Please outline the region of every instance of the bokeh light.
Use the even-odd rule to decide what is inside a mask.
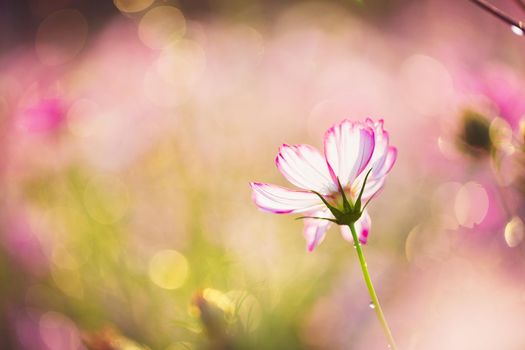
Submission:
[[[158,6],[151,9],[144,15],[140,21],[138,29],[139,36],[144,44],[153,49],[160,49],[165,47],[180,39],[185,34],[186,28],[186,22],[184,16],[176,7],[170,6]]]
[[[457,220],[460,225],[467,227],[474,227],[474,225],[481,223],[487,213],[489,203],[489,199],[486,191],[480,183],[468,182],[461,187],[456,195],[454,205]]]
[[[118,9],[123,12],[130,12],[130,13],[143,11],[144,10],[151,6],[154,2],[154,0],[114,0],[113,2]]]
[[[63,64],[71,60],[80,53],[86,41],[88,33],[88,24],[82,13],[76,10],[68,10],[56,11],[43,20],[36,34],[35,47],[39,58],[44,64],[52,66]]]
[[[46,346],[51,349],[82,349],[83,347],[81,343],[80,336],[76,327],[72,321],[66,317],[56,312],[47,312],[41,316],[39,323],[40,334]]]
[[[170,290],[176,289],[182,286],[188,277],[189,271],[189,265],[187,259],[180,253],[174,250],[164,250],[156,253],[149,262],[149,275],[153,283],[162,288]]]
[[[505,241],[509,247],[515,247],[520,244],[524,237],[525,233],[525,228],[523,222],[519,217],[515,216],[505,226],[504,233]]]

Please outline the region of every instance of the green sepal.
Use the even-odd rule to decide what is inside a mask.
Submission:
[[[337,176],[337,181],[340,193],[341,193],[343,201],[343,206],[344,212],[348,212],[353,210],[353,206],[348,200],[346,197],[346,195],[343,187],[338,177]]]
[[[315,194],[320,198],[333,215],[336,219],[336,220],[342,216],[344,214],[340,210],[333,206],[329,203],[326,200],[321,194],[315,191],[311,191]]]
[[[317,195],[331,212],[335,219],[317,217],[303,216],[296,219],[303,219],[310,218],[330,221],[340,225],[352,225],[360,218],[364,209],[369,204],[370,200],[366,202],[363,208],[361,208],[361,201],[367,181],[372,169],[370,169],[365,176],[359,195],[354,204],[348,200],[343,187],[338,178],[337,179],[338,186],[343,200],[343,211],[330,204],[321,194],[315,191],[310,191]]]
[[[367,180],[372,170],[372,167],[367,173],[364,180],[359,194],[357,200],[356,198],[355,208],[357,212],[361,213],[361,200],[367,181]]]
[[[312,219],[325,220],[336,223],[338,222],[335,219],[327,218],[312,216],[300,216],[302,217],[295,218],[295,220],[306,219]]]

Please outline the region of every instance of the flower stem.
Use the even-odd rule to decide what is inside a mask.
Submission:
[[[384,315],[380,304],[373,285],[369,274],[367,266],[360,243],[355,230],[354,224],[350,224],[349,227],[350,228],[361,267],[364,279],[372,301],[376,315],[383,329],[384,333],[388,340],[389,345],[391,350],[397,350],[395,342],[390,329]]]

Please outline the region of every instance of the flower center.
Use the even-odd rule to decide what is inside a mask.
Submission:
[[[329,196],[328,194],[327,199],[333,206],[342,211],[344,211],[343,198],[342,194],[338,191],[336,192],[332,192]],[[351,186],[348,186],[344,188],[345,195],[348,201],[349,201],[353,204],[354,204],[357,198],[359,193],[358,194],[359,191]]]

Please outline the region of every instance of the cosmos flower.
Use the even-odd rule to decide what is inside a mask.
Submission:
[[[355,122],[344,120],[327,130],[324,139],[324,155],[309,145],[282,145],[275,161],[278,168],[287,180],[301,190],[293,190],[270,184],[255,182],[250,183],[255,204],[263,211],[279,214],[302,213],[304,220],[304,235],[307,241],[307,247],[310,252],[323,240],[329,227],[334,223],[340,225],[342,235],[347,240],[353,242],[348,224],[354,224],[361,243],[366,243],[371,226],[371,220],[366,209],[366,204],[382,188],[387,174],[391,169],[397,157],[397,149],[389,145],[389,135],[383,128],[383,119],[376,122],[368,118],[365,122]]]

